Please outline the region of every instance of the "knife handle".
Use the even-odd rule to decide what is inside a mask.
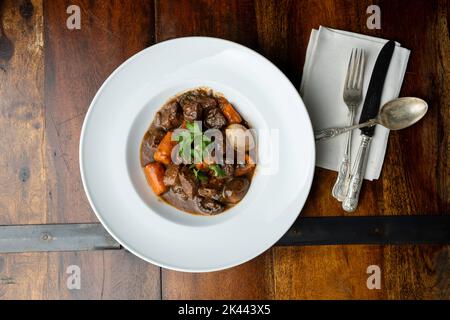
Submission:
[[[369,150],[371,139],[371,137],[366,135],[362,135],[362,138],[355,163],[353,169],[347,193],[347,195],[342,204],[343,209],[348,212],[354,212],[356,209],[358,204],[359,196],[360,191],[364,177]]]

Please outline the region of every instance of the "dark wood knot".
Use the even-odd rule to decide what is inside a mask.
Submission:
[[[22,182],[26,182],[29,179],[30,175],[30,171],[28,167],[24,167],[20,169],[19,174],[19,178]]]
[[[34,7],[31,1],[29,0],[23,0],[20,5],[19,8],[20,15],[25,19],[29,19],[33,16],[34,12]]]

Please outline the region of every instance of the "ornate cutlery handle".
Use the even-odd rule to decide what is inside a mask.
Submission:
[[[373,119],[363,123],[345,127],[329,128],[320,130],[316,130],[314,131],[315,139],[316,142],[327,139],[332,138],[346,132],[359,128],[372,126],[377,124],[377,119]]]
[[[357,208],[361,186],[363,181],[366,167],[367,157],[368,156],[371,139],[371,137],[362,134],[362,139],[354,166],[348,190],[347,195],[343,202],[342,207],[345,211],[350,212],[354,212]]]
[[[329,128],[325,129],[319,130],[314,131],[315,137],[315,142],[328,139],[339,135],[349,130],[350,129],[344,128]]]
[[[346,195],[347,183],[350,167],[350,159],[348,155],[345,155],[339,167],[339,171],[338,174],[337,179],[333,187],[332,192],[333,197],[342,202]]]
[[[343,158],[340,164],[337,179],[333,187],[332,192],[332,196],[339,201],[343,201],[345,199],[347,192],[348,184],[350,177],[350,164],[351,153],[352,133],[347,131],[347,139],[345,147],[344,154]],[[348,123],[350,126],[353,125],[355,111],[353,107],[349,112],[348,118]]]

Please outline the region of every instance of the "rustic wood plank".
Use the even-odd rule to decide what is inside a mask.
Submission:
[[[103,82],[111,72],[129,57],[153,43],[153,30],[154,22],[153,5],[151,1],[78,1],[45,1],[45,73],[45,95],[47,127],[52,165],[55,170],[49,182],[49,222],[92,222],[97,221],[89,205],[82,186],[79,172],[78,153],[80,133],[85,114],[93,97]],[[67,13],[66,8],[70,5],[78,5],[81,10],[81,30],[69,30],[66,26]]]
[[[0,300],[21,299],[112,299],[158,299],[160,290],[159,273],[153,266],[123,250],[107,251],[100,254],[98,252],[54,253],[45,254],[43,253],[7,254],[0,256]],[[70,266],[80,266],[80,289],[68,289],[67,282],[72,273]]]
[[[277,46],[287,51],[283,53],[269,47],[267,52],[286,65],[286,72],[294,83],[298,85],[300,69],[303,64],[310,30],[321,25],[397,40],[413,51],[401,95],[423,96],[434,107],[423,122],[407,130],[392,133],[381,178],[378,182],[364,183],[359,207],[355,215],[425,214],[448,214],[449,195],[448,190],[448,135],[441,128],[448,124],[448,111],[444,110],[448,103],[448,71],[449,43],[447,27],[447,1],[432,2],[412,1],[407,4],[401,1],[363,1],[350,3],[345,1],[281,1],[271,8],[266,1],[261,1],[257,17],[264,28],[262,37],[272,44],[272,38],[293,39],[286,45]],[[445,257],[448,247],[408,247],[390,246],[376,249],[364,246],[337,246],[315,250],[308,248],[274,248],[274,265],[276,285],[276,298],[380,298],[448,297],[449,282],[435,271],[427,278],[420,276],[435,257],[440,256],[440,264],[432,266],[437,270],[448,270],[449,262]],[[330,193],[336,174],[325,170],[317,169],[311,193],[302,214],[308,216],[345,215]],[[375,264],[388,271],[384,273],[386,285],[380,293],[366,291],[364,284],[367,277],[363,272],[355,274],[355,270],[365,270],[368,264]],[[371,4],[378,4],[382,11],[382,30],[365,29],[366,19],[365,9]],[[329,270],[321,271],[315,274],[314,268],[309,269],[304,265],[303,258],[312,266],[330,266]],[[270,30],[275,30],[283,35],[270,35]],[[294,272],[296,282],[286,275]],[[279,22],[285,20],[289,21],[289,28]],[[415,21],[413,29],[409,21]],[[440,283],[431,287],[430,283]],[[334,279],[341,279],[333,284]]]
[[[3,152],[0,153],[0,210],[0,224],[43,223],[47,222],[46,179],[46,148],[44,96],[43,98],[44,78],[43,21],[41,0],[25,1],[4,0],[0,2],[0,38],[0,126],[1,130],[0,143]],[[0,299],[11,297],[24,298],[42,298],[44,293],[40,290],[46,282],[47,254],[0,255]]]
[[[0,224],[41,223],[46,222],[46,190],[45,175],[44,100],[43,96],[44,78],[43,64],[44,60],[42,35],[43,31],[42,10],[41,1],[34,1],[36,14],[30,17],[24,17],[20,10],[19,3],[12,1],[1,1],[1,10],[2,32],[0,43],[0,91],[1,95],[0,104],[0,144],[3,151],[0,155],[0,206]]]
[[[157,42],[172,38],[186,36],[214,36],[234,41],[255,49],[257,48],[256,26],[255,13],[253,1],[244,0],[222,1],[218,0],[208,1],[200,1],[179,0],[175,1],[156,1],[156,19],[155,32]],[[272,263],[272,257],[270,251],[262,256],[235,269],[205,274],[192,274],[176,272],[163,269],[162,274],[163,299],[195,299],[221,298],[234,299],[266,299],[271,297],[273,292]]]
[[[275,297],[279,299],[449,299],[449,271],[450,261],[449,254],[450,246],[402,246],[400,251],[398,246],[387,247],[373,246],[325,246],[315,247],[277,248],[277,262],[275,276],[276,284]],[[366,283],[369,276],[366,269],[373,264],[379,266],[381,271],[381,290],[374,289],[369,290]]]
[[[44,6],[45,20],[45,91],[46,113],[50,153],[52,157],[54,171],[49,186],[49,221],[58,223],[69,222],[97,222],[89,206],[83,190],[79,173],[78,156],[79,138],[83,119],[91,100],[102,83],[114,69],[132,55],[153,43],[154,25],[153,1],[84,1],[61,1],[46,1]],[[89,279],[84,290],[68,293],[64,286],[57,282],[49,287],[49,296],[69,298],[147,298],[154,299],[160,297],[160,275],[159,268],[143,262],[129,254],[104,252],[95,253],[68,253],[59,256],[52,254],[49,263],[58,275],[66,269],[56,268],[72,261],[78,262],[80,267]],[[81,10],[81,30],[70,30],[66,28],[66,8],[70,5],[78,5]]]
[[[5,72],[0,72],[2,91],[0,124],[4,134],[0,137],[2,145],[11,151],[0,156],[3,166],[10,169],[0,177],[3,198],[0,203],[2,211],[1,223],[44,223],[97,222],[87,202],[81,183],[78,164],[78,144],[82,122],[90,101],[103,81],[124,60],[152,43],[154,31],[153,1],[43,1],[22,1],[5,1],[2,18],[5,34],[14,42],[14,52],[9,61],[1,61]],[[0,299],[33,298],[81,299],[86,298],[137,298],[160,299],[160,272],[158,268],[140,260],[127,252],[100,252],[21,254],[1,255],[0,273]],[[66,269],[70,264],[79,265],[82,281],[80,290],[68,290],[66,286]],[[66,26],[68,5],[78,5],[81,9],[81,30],[68,30]],[[44,41],[45,61],[42,47]],[[45,66],[45,86],[44,81],[44,62]]]
[[[428,99],[435,93],[433,86],[446,86],[441,68],[447,56],[445,28],[447,18],[445,1],[440,1],[438,5],[415,0],[407,5],[399,1],[375,1],[382,9],[383,18],[381,30],[366,30],[366,8],[373,2],[323,1],[255,1],[257,34],[250,34],[248,28],[242,28],[248,35],[225,33],[220,25],[224,18],[211,11],[215,3],[210,1],[176,1],[169,4],[157,3],[157,40],[196,34],[218,36],[238,41],[259,51],[279,66],[297,87],[300,82],[303,63],[311,29],[321,25],[398,40],[414,52],[419,51],[418,58],[431,81],[409,80],[410,68],[405,80],[406,84],[402,94],[422,96],[431,101],[446,99],[446,93],[441,91],[441,98]],[[403,276],[405,272],[416,276],[424,271],[424,266],[437,256],[441,257],[439,266],[434,266],[439,270],[448,268],[448,261],[443,258],[448,247],[408,247],[335,246],[317,249],[309,248],[273,248],[267,254],[273,255],[274,283],[269,291],[277,298],[363,298],[429,296],[437,294],[423,289],[433,281],[439,282],[441,296],[448,292],[448,284],[435,273],[428,279]],[[383,175],[379,181],[365,184],[361,197],[361,205],[355,215],[402,214],[433,214],[448,213],[448,152],[446,135],[439,137],[436,133],[436,120],[439,128],[448,117],[448,112],[442,117],[442,107],[449,100],[437,101],[442,106],[420,126],[397,134],[390,143]],[[340,206],[331,196],[330,191],[335,179],[335,173],[318,168],[311,193],[302,214],[308,216],[345,215]],[[192,276],[163,271],[163,289],[165,298],[180,297],[172,292],[183,287],[184,297],[213,296],[215,279],[221,278],[221,271],[215,275],[198,275]],[[375,264],[388,271],[385,277],[385,289],[380,292],[368,290],[365,284],[367,277],[365,270],[369,264]],[[419,35],[408,26],[411,18],[408,14],[410,10],[421,21],[420,30],[427,29],[426,33]],[[226,276],[231,281],[248,276],[244,268],[252,268],[246,265],[240,267],[242,272],[227,271]],[[238,20],[236,11],[250,10],[246,2],[244,8],[229,6],[226,16]],[[423,256],[415,256],[421,262],[415,266],[410,257],[415,252],[423,252]],[[424,35],[433,49],[423,49]],[[174,12],[183,12],[180,18],[172,19]],[[423,13],[432,20],[428,22],[419,16]],[[401,143],[394,141],[403,135],[407,136]],[[414,167],[409,161],[413,151]],[[398,260],[405,261],[405,265],[398,264]],[[439,156],[434,152],[432,148],[439,150]],[[430,167],[436,170],[429,175]],[[436,114],[441,114],[441,119],[436,119]],[[330,270],[322,270],[330,264]],[[203,284],[208,279],[211,285]],[[307,288],[316,288],[313,293]],[[253,12],[248,15],[253,20]],[[418,143],[420,148],[413,150]],[[228,292],[219,296],[228,296]],[[233,21],[232,25],[240,24]]]
[[[249,0],[233,0],[229,1],[211,0],[185,0],[165,1],[155,0],[156,17],[155,22],[155,38],[157,42],[179,37],[190,36],[212,36],[226,39],[240,43],[255,49],[257,42],[255,37],[256,27],[255,15],[253,1]]]
[[[412,1],[406,6],[399,1],[386,1],[379,4],[384,10],[384,26],[381,31],[386,37],[395,39],[411,50],[411,56],[401,95],[406,96],[420,96],[430,104],[429,112],[422,122],[413,127],[391,134],[387,152],[384,171],[382,175],[382,186],[376,186],[383,212],[387,214],[412,214],[423,213],[450,214],[450,187],[449,172],[450,164],[449,133],[446,129],[450,123],[450,113],[448,107],[450,103],[450,41],[448,27],[449,8],[450,3],[446,0],[428,2]],[[383,261],[387,277],[386,297],[396,299],[450,299],[450,270],[449,247],[435,247],[425,246],[404,248],[388,246],[383,249]],[[414,28],[408,27],[409,21],[414,21]]]
[[[448,0],[431,2],[413,1],[406,6],[399,1],[385,1],[380,4],[384,13],[381,32],[384,37],[395,39],[411,50],[411,56],[401,94],[403,96],[420,96],[429,103],[429,112],[421,122],[411,128],[391,133],[381,181],[374,185],[381,211],[386,214],[418,214],[422,213],[449,214],[450,193],[449,166],[450,162],[449,134],[444,128],[450,124],[450,114],[448,108],[450,104],[450,41],[447,28]],[[408,25],[408,21],[414,21],[414,31]]]
[[[274,297],[274,284],[272,264],[273,260],[272,252],[270,250],[251,261],[237,267],[221,271],[209,273],[186,273],[178,272],[162,269],[162,276],[161,283],[163,292],[162,299],[213,299],[270,299]]]
[[[160,299],[160,290],[159,269],[152,265],[123,250],[113,250],[111,251],[104,251],[102,255],[97,252],[59,253],[49,253],[49,261],[48,280],[44,289],[46,293],[45,299],[67,299],[71,300],[80,299],[103,299],[107,300],[114,299]],[[81,276],[80,290],[69,290],[66,285],[67,280],[69,276],[66,272],[67,268],[72,265],[80,266]]]

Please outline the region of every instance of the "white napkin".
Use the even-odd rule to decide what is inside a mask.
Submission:
[[[355,123],[358,122],[374,65],[380,50],[388,40],[327,28],[321,26],[318,31],[313,28],[307,50],[300,91],[311,118],[314,130],[347,125],[347,118],[348,110],[343,100],[343,87],[349,60],[352,48],[362,48],[365,53],[365,65],[363,99],[356,112]],[[381,101],[381,105],[398,97],[405,73],[410,51],[396,44],[384,85]],[[371,180],[379,178],[385,154],[389,134],[389,130],[381,126],[377,126],[372,140],[368,158],[365,179]],[[317,154],[316,159],[316,165],[323,168],[337,171],[343,156],[346,139],[345,134],[329,140],[316,143]],[[352,167],[355,160],[360,142],[360,130],[354,130],[352,140]]]

